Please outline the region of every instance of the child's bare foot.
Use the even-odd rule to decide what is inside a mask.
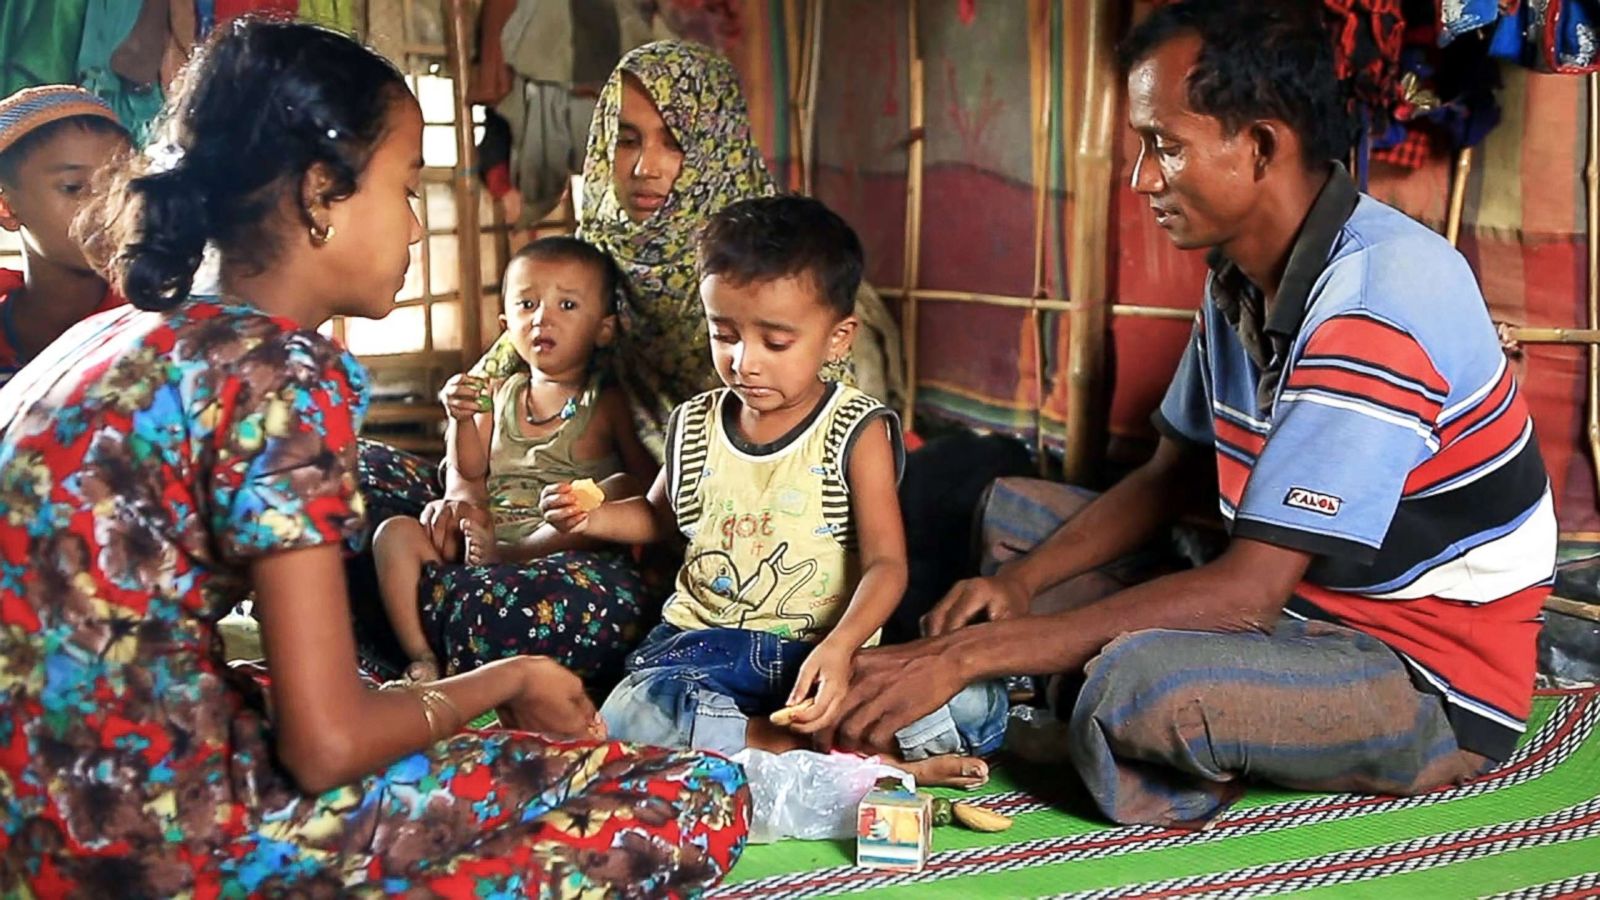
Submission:
[[[435,681],[439,676],[437,661],[433,657],[414,660],[407,668],[404,673],[406,680],[415,683],[423,683]]]
[[[939,786],[972,789],[982,786],[988,781],[989,771],[987,763],[983,760],[975,757],[943,755],[912,762],[896,761],[890,764],[913,775],[918,786]]]
[[[463,517],[461,524],[464,540],[463,560],[466,564],[476,566],[493,565],[499,561],[492,532],[485,524]]]

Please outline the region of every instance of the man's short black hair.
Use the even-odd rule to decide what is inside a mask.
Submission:
[[[1118,51],[1124,73],[1131,70],[1169,40],[1193,33],[1203,45],[1188,83],[1188,104],[1194,111],[1218,119],[1230,134],[1254,120],[1275,119],[1286,123],[1300,136],[1306,167],[1315,169],[1330,161],[1347,159],[1354,134],[1342,86],[1336,77],[1332,41],[1325,24],[1320,0],[1184,0],[1159,8],[1131,31]]]
[[[46,123],[21,136],[0,154],[0,184],[16,186],[21,167],[35,151],[57,135],[71,128],[78,128],[91,133],[113,135],[128,138],[128,131],[108,119],[91,115],[79,115],[66,117]]]
[[[808,276],[823,299],[841,317],[852,314],[863,271],[863,249],[857,234],[842,218],[819,201],[798,194],[740,200],[715,214],[703,229],[698,244],[700,277],[718,275],[738,284],[760,283],[792,276]]]

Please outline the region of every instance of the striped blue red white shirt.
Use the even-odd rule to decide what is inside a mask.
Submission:
[[[1530,712],[1542,605],[1553,579],[1557,531],[1549,483],[1526,406],[1497,339],[1476,280],[1463,257],[1435,233],[1369,196],[1359,195],[1337,169],[1311,217],[1327,220],[1344,192],[1350,201],[1321,233],[1309,219],[1290,259],[1300,258],[1299,291],[1288,274],[1266,322],[1266,340],[1254,345],[1241,337],[1240,312],[1224,287],[1241,276],[1227,264],[1211,273],[1190,345],[1155,420],[1166,434],[1216,448],[1221,511],[1232,535],[1312,552],[1315,559],[1285,610],[1292,615],[1334,620],[1379,638],[1407,660],[1419,685],[1442,696],[1461,747],[1501,760],[1511,752]]]

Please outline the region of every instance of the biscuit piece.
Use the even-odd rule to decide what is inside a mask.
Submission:
[[[772,713],[769,718],[772,723],[781,727],[786,727],[791,724],[796,715],[810,708],[815,701],[811,698],[807,698],[796,704],[782,708]]]
[[[578,509],[583,512],[589,512],[599,507],[605,500],[604,491],[591,479],[579,479],[571,483],[571,487],[577,502]]]

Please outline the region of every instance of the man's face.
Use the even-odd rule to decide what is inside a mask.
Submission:
[[[20,233],[29,254],[67,269],[89,271],[82,249],[68,234],[69,227],[80,205],[87,196],[91,175],[114,156],[127,150],[130,145],[126,138],[114,132],[92,129],[68,124],[30,151],[17,168],[15,183],[0,184],[0,227]]]
[[[1247,127],[1230,136],[1219,119],[1192,111],[1188,101],[1188,77],[1196,62],[1201,45],[1197,36],[1183,35],[1165,42],[1129,72],[1129,122],[1142,143],[1132,176],[1132,189],[1148,199],[1157,221],[1181,250],[1227,245],[1237,235],[1256,202],[1259,192],[1256,144]]]

